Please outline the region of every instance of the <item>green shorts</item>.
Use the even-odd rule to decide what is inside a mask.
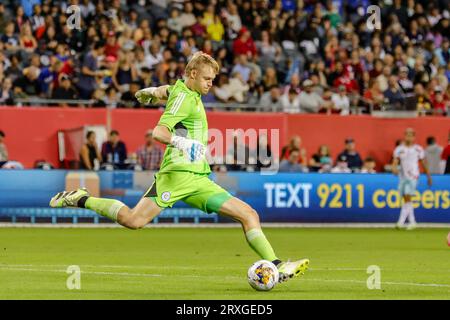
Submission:
[[[167,173],[155,173],[155,181],[144,195],[144,197],[148,197],[155,201],[157,205],[163,208],[172,207],[176,202],[180,200],[191,206],[208,213],[217,212],[224,202],[232,197],[227,191],[208,178],[208,174],[201,174],[185,171],[175,171]]]

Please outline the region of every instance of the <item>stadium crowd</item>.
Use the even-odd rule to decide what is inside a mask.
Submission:
[[[449,24],[450,2],[445,0],[386,0],[374,1],[381,9],[381,29],[368,30],[367,0],[338,1],[324,0],[201,0],[77,1],[28,0],[14,1],[7,0],[0,2],[0,105],[26,105],[25,98],[52,98],[54,106],[142,108],[133,96],[140,88],[175,82],[182,74],[186,62],[194,52],[200,50],[215,56],[221,68],[212,90],[204,99],[205,103],[228,103],[230,109],[245,105],[260,111],[279,111],[291,113],[324,113],[345,115],[387,108],[417,110],[420,114],[447,115],[450,101],[450,59]],[[80,10],[80,29],[67,11],[69,5],[77,5]],[[91,100],[86,106],[82,100]],[[76,99],[75,106],[69,102]]]

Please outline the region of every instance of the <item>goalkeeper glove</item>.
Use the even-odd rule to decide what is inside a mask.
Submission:
[[[138,101],[143,104],[156,104],[160,100],[156,95],[156,93],[157,87],[150,87],[148,88],[142,89],[136,92],[135,96]]]
[[[199,142],[195,140],[190,139],[174,135],[173,135],[171,139],[171,145],[183,152],[184,155],[192,162],[198,161],[204,157],[206,150],[205,146]]]

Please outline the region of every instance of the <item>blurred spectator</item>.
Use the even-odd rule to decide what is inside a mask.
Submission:
[[[368,157],[364,159],[364,161],[363,166],[360,172],[363,173],[367,173],[372,174],[376,173],[375,166],[376,168],[376,163],[373,157]]]
[[[102,100],[103,100],[107,107],[115,108],[118,106],[120,98],[118,93],[114,86],[109,86],[105,91],[105,95]]]
[[[20,49],[20,43],[18,38],[15,34],[15,27],[14,22],[11,21],[6,24],[4,33],[1,37],[1,41],[4,45],[4,47],[8,52],[13,53]]]
[[[446,147],[444,149],[442,153],[441,158],[442,160],[445,164],[444,174],[450,174],[450,133],[449,131],[448,138],[448,143]]]
[[[298,135],[293,135],[289,141],[289,144],[283,147],[281,151],[280,159],[288,159],[291,150],[298,149],[300,153],[300,157],[299,162],[302,166],[306,167],[308,165],[306,149],[302,146],[302,140],[300,136]]]
[[[243,81],[241,74],[237,72],[233,72],[231,78],[229,79],[223,74],[219,76],[219,81],[218,86],[214,88],[214,94],[220,101],[224,102],[228,102],[233,101],[241,103],[245,101],[246,95],[249,89],[249,87],[247,83]]]
[[[6,135],[5,134],[1,129],[0,131],[0,167],[2,167],[4,163],[6,163],[8,160],[8,153],[6,145],[4,141]]]
[[[345,141],[345,150],[344,150],[338,155],[338,159],[341,156],[345,156],[346,162],[348,163],[348,167],[352,170],[358,170],[360,169],[362,165],[362,161],[360,156],[358,152],[356,151],[356,147],[355,142],[353,138],[347,138]]]
[[[40,70],[33,66],[24,69],[23,75],[15,80],[13,84],[14,95],[19,95],[23,94],[29,97],[36,97],[40,95],[41,91],[41,86],[38,80]]]
[[[369,1],[349,1],[345,4],[331,1],[222,1],[205,2],[153,0],[137,2],[122,1],[104,2],[75,1],[68,2],[20,1],[21,6],[12,1],[3,2],[0,6],[0,58],[3,62],[0,71],[14,82],[30,66],[41,69],[39,97],[49,98],[59,85],[58,78],[61,73],[68,74],[79,89],[81,98],[89,100],[97,88],[106,89],[112,84],[112,71],[116,70],[114,86],[123,94],[129,91],[129,85],[134,81],[143,81],[150,86],[173,82],[189,57],[198,50],[203,50],[217,58],[223,73],[229,77],[237,70],[249,89],[248,102],[256,105],[262,94],[261,87],[262,74],[271,76],[262,82],[266,92],[272,85],[278,85],[287,98],[291,86],[300,94],[299,82],[306,80],[313,81],[313,92],[324,101],[324,105],[309,107],[309,95],[303,110],[300,96],[301,112],[332,112],[332,99],[328,86],[333,90],[345,86],[351,105],[359,110],[363,107],[381,105],[380,90],[387,93],[386,100],[400,109],[407,106],[399,95],[411,93],[414,85],[421,84],[429,92],[432,108],[427,114],[443,114],[448,98],[446,94],[450,75],[449,8],[445,1],[437,1],[426,5],[412,1],[371,1],[382,8],[382,23],[386,27],[374,33],[366,31],[366,17],[360,13],[367,9]],[[73,2],[80,6],[82,18],[81,29],[69,29],[65,9]],[[391,76],[398,72],[399,90],[390,85]],[[442,88],[443,98],[433,94],[436,85]],[[95,55],[87,48],[98,43],[100,48]],[[142,72],[145,67],[154,70],[148,79]],[[17,89],[16,98],[26,96],[25,91]],[[54,57],[62,64],[47,63]],[[375,88],[374,79],[378,80],[380,88]],[[121,57],[126,57],[127,62],[122,65]],[[4,84],[0,76],[0,88]],[[121,61],[120,69],[116,61]]]
[[[303,82],[303,90],[300,94],[299,99],[300,97],[300,108],[302,113],[317,113],[321,108],[325,106],[324,101],[321,96],[316,93],[312,91],[313,83],[311,80],[308,79]]]
[[[298,74],[297,73],[293,73],[290,79],[289,84],[284,87],[283,95],[284,94],[288,94],[289,90],[293,89],[294,90],[295,90],[298,95],[301,91],[300,78]]]
[[[292,149],[289,155],[288,159],[284,159],[280,162],[279,167],[279,172],[305,172],[305,168],[301,165],[299,163],[300,155],[300,151],[297,149]]]
[[[394,78],[394,75],[392,75],[392,71],[390,67],[388,66],[384,66],[382,70],[383,70],[381,74],[375,79],[378,81],[380,88],[380,90],[384,92],[390,88],[390,82],[389,84],[390,78],[392,82]],[[396,78],[395,78],[396,80],[398,79]]]
[[[14,104],[14,100],[13,89],[12,91],[13,86],[11,78],[8,77],[3,80],[3,84],[0,88],[0,105],[12,105]]]
[[[443,152],[443,148],[439,145],[436,142],[436,141],[435,137],[431,136],[427,137],[426,141],[427,145],[425,149],[425,157],[428,168],[430,174],[440,174],[442,173],[440,165],[442,152]]]
[[[206,31],[209,37],[209,38],[212,42],[217,44],[215,47],[221,43],[224,37],[225,30],[220,18],[218,15],[214,15],[213,22],[207,25]]]
[[[426,93],[422,84],[420,83],[419,83],[415,85],[415,90],[414,90],[416,97],[416,110],[418,111],[419,115],[424,115],[431,112],[432,111],[432,107],[431,102],[428,97]]]
[[[268,91],[269,89],[270,88],[274,86],[278,86],[278,81],[275,68],[271,67],[268,67],[265,71],[262,81],[262,86],[263,84],[264,91]]]
[[[30,26],[28,23],[24,24],[20,32],[20,36],[19,41],[20,47],[25,49],[24,50],[28,53],[30,53],[34,52],[37,47],[37,42],[34,36],[33,37],[32,31]]]
[[[80,169],[91,170],[98,170],[102,158],[97,146],[96,139],[96,135],[94,131],[88,131],[86,135],[86,143],[81,147],[80,156]]]
[[[268,89],[270,90],[266,92],[261,96],[261,98],[259,102],[259,107],[260,107],[259,111],[269,111],[276,112],[281,110],[282,108],[280,90],[277,85],[274,85]]]
[[[137,80],[137,71],[133,63],[134,57],[134,53],[131,51],[119,55],[119,62],[115,66],[112,72],[112,80],[114,85],[119,92],[125,92],[129,90],[129,87],[132,82]]]
[[[401,66],[399,70],[399,77],[398,82],[400,87],[405,94],[410,93],[414,91],[414,85],[412,81],[408,78],[408,71],[409,73],[408,67],[404,66]]]
[[[432,95],[430,98],[431,102],[433,106],[433,113],[436,115],[447,115],[448,113],[449,104],[449,100],[446,94],[444,94],[442,89],[440,86],[436,86]]]
[[[163,155],[163,151],[160,147],[156,145],[152,136],[152,130],[149,130],[145,136],[145,144],[138,149],[136,153],[137,155],[138,164],[140,164],[144,170],[159,170]]]
[[[60,86],[55,89],[52,94],[52,98],[55,99],[68,100],[77,99],[78,97],[77,93],[75,89],[72,85],[71,81],[68,75],[63,74],[60,78],[61,82]],[[60,103],[59,106],[67,107],[69,105],[65,103]]]
[[[289,89],[288,93],[283,94],[281,98],[281,101],[282,111],[286,113],[300,113],[300,97],[296,90],[294,88],[290,89]]]
[[[185,2],[184,3],[184,9],[179,18],[179,23],[181,24],[182,28],[187,28],[193,26],[196,22],[196,18],[194,14],[193,15],[194,9],[192,2],[188,1],[187,1]]]
[[[330,172],[333,173],[350,173],[353,171],[349,168],[348,167],[348,160],[346,156],[342,154],[340,155],[339,155],[337,159],[336,166],[332,168]]]
[[[338,93],[334,93],[331,98],[331,100],[333,103],[333,107],[332,112],[334,113],[338,113],[342,115],[349,115],[350,113],[350,101],[347,95],[346,89],[344,85],[340,85],[338,89]]]
[[[106,44],[105,43],[103,52],[105,56],[111,56],[117,59],[119,55],[120,45],[117,40],[116,35],[114,31],[109,31],[107,35]]]
[[[120,99],[121,103],[121,105],[119,106],[130,108],[138,108],[141,106],[140,104],[135,97],[136,92],[141,89],[141,83],[138,81],[133,81],[129,86],[129,90],[122,94]]]
[[[327,145],[321,145],[318,150],[318,152],[313,155],[309,163],[310,171],[315,172],[328,172],[331,170],[332,166],[332,160],[329,148]]]
[[[282,50],[279,44],[275,42],[271,39],[270,35],[266,29],[261,32],[261,40],[256,42],[256,46],[258,50],[259,56],[259,64],[263,70],[269,67],[274,67],[281,61]]]
[[[256,45],[255,44],[248,29],[244,27],[239,31],[239,35],[238,37],[233,43],[233,54],[237,56],[240,55],[245,55],[251,58],[255,57],[257,53]]]
[[[389,104],[396,108],[401,108],[404,102],[405,97],[399,86],[396,75],[391,75],[389,78],[388,84],[388,88],[385,92],[384,90],[384,95],[386,99]]]
[[[383,93],[380,89],[378,81],[375,79],[371,79],[369,82],[369,87],[364,93],[364,100],[371,108],[378,109],[384,102],[385,97],[384,97]]]
[[[79,76],[78,85],[80,96],[83,99],[90,99],[97,86],[96,80],[96,76],[102,75],[102,72],[98,70],[97,58],[103,54],[104,50],[103,44],[100,42],[96,42],[93,47],[86,55],[83,60],[81,67],[81,72]]]
[[[231,73],[237,72],[241,74],[243,80],[246,82],[249,80],[251,69],[248,65],[247,55],[242,54],[237,56],[235,65],[233,67],[231,71]]]
[[[101,154],[102,154],[103,163],[108,164],[112,164],[116,168],[121,169],[125,168],[125,161],[127,158],[127,149],[125,143],[120,140],[119,132],[116,130],[112,130],[110,133],[109,140],[103,143],[102,148]]]

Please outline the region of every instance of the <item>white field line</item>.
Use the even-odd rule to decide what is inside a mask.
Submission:
[[[147,265],[149,266],[127,265],[119,265],[101,264],[97,265],[89,264],[79,264],[80,268],[99,268],[124,269],[133,270],[140,269],[144,270],[161,269],[161,266],[155,266]],[[233,267],[210,266],[188,267],[175,265],[165,265],[164,267],[169,269],[188,270],[196,270],[200,269],[205,270],[221,270],[238,269],[242,267],[231,266]],[[66,268],[70,265],[68,264],[5,264],[0,263],[0,269],[3,267],[19,268],[24,267],[43,267]],[[341,267],[336,268],[309,268],[310,271],[362,271],[366,272],[368,270],[363,268]],[[398,269],[382,268],[382,270],[387,271],[410,272],[414,270],[408,269]],[[428,271],[437,272],[450,272],[450,269],[431,269]]]
[[[168,276],[160,274],[138,273],[118,272],[82,271],[80,272],[83,274],[100,275],[104,275],[128,277],[141,277],[150,278]],[[388,285],[407,286],[430,287],[435,287],[450,288],[450,284],[423,283],[405,282],[400,282],[382,281],[381,284]],[[12,265],[8,266],[0,266],[0,270],[9,271],[21,271],[36,272],[59,273],[66,273],[66,270],[46,269],[34,268],[14,267]],[[361,280],[341,279],[326,279],[310,278],[304,277],[301,281],[326,282],[360,283],[365,285],[366,281]],[[189,278],[218,278],[214,275],[209,276],[205,275],[170,275],[170,277]],[[245,275],[241,276],[227,276],[221,278],[225,279],[244,279]]]
[[[147,265],[149,266],[137,265],[93,265],[79,264],[80,268],[101,268],[122,269],[135,270],[140,269],[144,270],[161,269],[161,266],[155,266]],[[238,267],[210,266],[193,267],[174,265],[164,265],[164,267],[169,269],[188,270],[196,270],[200,269],[205,270],[222,270],[237,269],[242,267]],[[0,270],[4,267],[18,268],[23,267],[42,267],[67,268],[70,264],[2,264],[0,262]],[[309,268],[309,271],[320,271],[318,272],[327,271],[361,271],[365,272],[368,270],[364,268],[344,267],[338,267],[336,268]],[[415,271],[410,269],[398,269],[382,268],[382,270],[387,271],[408,272]],[[450,272],[450,269],[433,269],[432,271],[446,272]]]
[[[393,228],[395,227],[395,223],[262,223],[262,226],[268,228]],[[103,223],[99,224],[87,223],[80,223],[76,224],[68,223],[59,223],[55,224],[47,223],[0,223],[0,228],[88,228],[97,229],[120,228],[124,228],[120,225],[115,223]],[[210,228],[241,228],[241,225],[237,223],[201,223],[197,224],[191,223],[159,223],[155,224],[151,223],[145,226],[145,228]],[[418,223],[418,229],[425,228],[450,228],[450,223]]]

